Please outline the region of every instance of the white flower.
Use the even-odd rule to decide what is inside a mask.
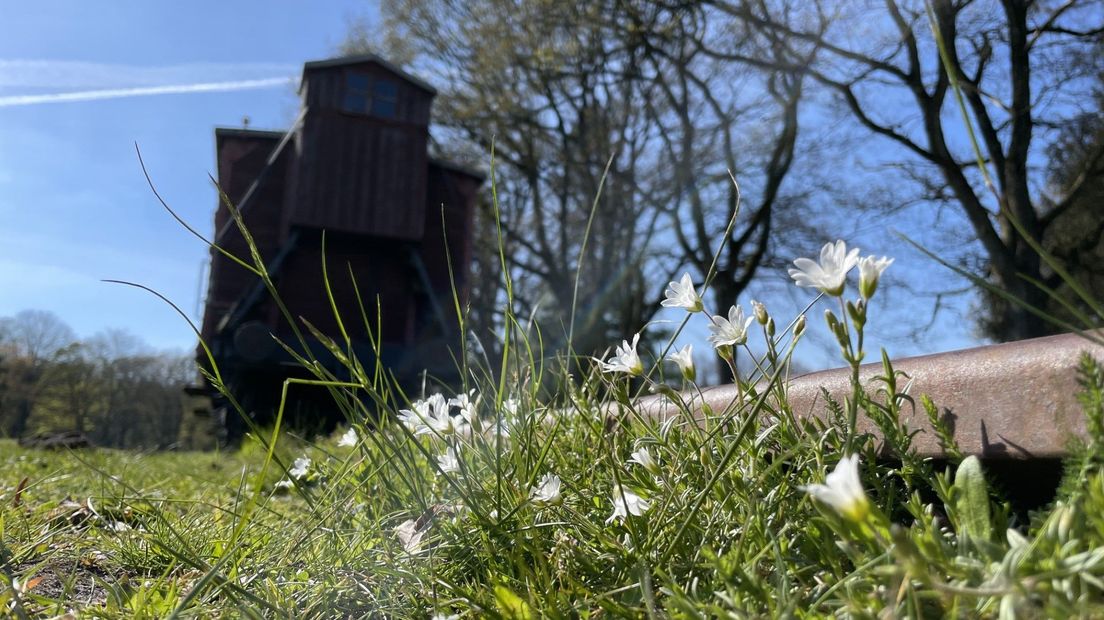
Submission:
[[[420,549],[423,537],[428,530],[428,527],[432,520],[426,520],[425,525],[421,528],[418,527],[418,521],[414,519],[410,519],[395,527],[394,532],[407,553],[413,554],[417,553]]]
[[[340,447],[352,447],[357,445],[358,441],[358,437],[355,428],[350,427],[340,438],[337,444]]]
[[[868,256],[861,259],[858,264],[860,273],[860,283],[859,287],[861,296],[865,299],[869,300],[873,295],[877,287],[879,279],[884,270],[894,262],[894,259],[886,257],[876,258],[873,256]]]
[[[410,431],[416,435],[429,432],[428,420],[436,415],[433,404],[430,399],[417,400],[411,404],[412,409],[404,409],[399,411],[399,419]]]
[[[288,475],[292,478],[299,480],[305,477],[311,465],[311,459],[307,457],[299,457],[294,462],[292,467],[288,471]]]
[[[431,618],[431,620],[458,620],[459,616],[458,614],[453,614],[447,615],[443,612],[439,612],[434,614]]]
[[[510,416],[515,417],[518,415],[520,404],[519,400],[515,398],[508,398],[503,401],[502,406],[503,411]]]
[[[688,344],[678,351],[670,354],[667,359],[675,362],[678,366],[684,379],[689,382],[693,382],[696,376],[696,372],[692,355],[692,345]]]
[[[294,487],[294,482],[289,479],[282,479],[274,484],[274,490],[281,492],[286,492]]]
[[[827,475],[824,484],[805,485],[800,488],[821,502],[829,505],[846,518],[853,521],[861,521],[869,511],[869,503],[862,486],[858,471],[859,459],[857,455],[843,457],[832,472]]]
[[[449,412],[449,405],[445,398],[439,394],[433,394],[430,398],[412,403],[413,410],[402,410],[399,413],[400,420],[414,435],[429,434],[450,435],[456,432],[457,428]]]
[[[702,300],[696,291],[689,273],[685,273],[679,282],[670,282],[665,293],[666,299],[661,302],[662,307],[684,308],[691,313],[700,312],[703,308]]]
[[[444,473],[450,473],[458,471],[460,469],[459,460],[455,448],[450,446],[447,449],[445,454],[438,457],[437,460],[440,470]]]
[[[448,405],[458,407],[461,417],[478,430],[479,424],[476,408],[480,399],[478,395],[473,401],[471,396],[476,394],[474,389],[467,394],[459,394],[448,401]]]
[[[412,433],[417,434],[419,429],[424,426],[424,416],[418,415],[417,411],[419,403],[412,404],[414,410],[406,409],[400,410],[398,416],[401,423]]]
[[[708,339],[716,348],[724,346],[737,346],[745,343],[748,338],[747,330],[754,317],[744,318],[743,310],[739,305],[735,305],[730,308],[727,319],[721,316],[713,316],[709,329],[711,333]]]
[[[614,356],[607,362],[599,360],[603,372],[623,372],[635,376],[643,375],[643,364],[636,350],[640,335],[638,332],[633,337],[631,346],[627,341],[623,341],[621,346],[618,347]]]
[[[612,496],[615,512],[605,521],[608,525],[618,518],[622,519],[629,515],[640,516],[650,508],[650,502],[644,498],[629,490],[615,485]]]
[[[431,414],[427,420],[426,423],[429,428],[428,432],[435,432],[442,435],[453,434],[456,430],[456,426],[450,413],[450,407],[448,401],[440,394],[433,394],[428,400]]]
[[[658,463],[651,455],[647,447],[642,447],[631,454],[629,461],[631,463],[636,463],[642,466],[649,472],[653,474],[658,473],[659,469]]]
[[[838,240],[834,243],[826,243],[821,250],[819,263],[804,257],[795,259],[794,264],[797,268],[789,268],[789,273],[798,286],[816,287],[830,296],[840,296],[843,292],[847,274],[858,262],[859,249],[855,248],[848,252],[844,241]]]
[[[562,500],[560,492],[561,480],[557,475],[551,474],[545,474],[539,481],[537,487],[531,489],[530,498],[533,503],[538,506],[547,506],[560,504]]]

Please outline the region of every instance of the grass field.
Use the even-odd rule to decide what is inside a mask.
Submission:
[[[1104,476],[1100,448],[1101,370],[1086,362],[1087,395],[1095,437],[1072,457],[1056,504],[1024,520],[992,493],[977,459],[952,459],[956,466],[942,472],[907,453],[907,433],[890,441],[899,463],[875,460],[872,437],[847,438],[845,409],[835,424],[795,419],[763,393],[733,411],[717,412],[700,428],[679,419],[661,426],[609,401],[590,401],[581,389],[572,408],[542,408],[534,402],[498,404],[499,426],[492,426],[487,402],[467,401],[481,416],[434,416],[433,398],[404,413],[407,423],[308,443],[284,435],[270,460],[261,442],[251,439],[236,453],[130,453],[102,450],[40,451],[0,441],[3,608],[14,617],[204,617],[666,617],[904,615],[919,617],[1093,617],[1104,613]],[[859,415],[874,414],[891,437],[893,420],[867,399]],[[854,441],[856,459],[843,458],[845,442]]]

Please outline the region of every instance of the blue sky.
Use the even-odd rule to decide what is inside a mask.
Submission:
[[[0,25],[0,317],[29,308],[52,310],[84,337],[106,328],[125,328],[157,348],[191,349],[195,341],[189,326],[167,306],[145,292],[100,281],[108,278],[137,282],[159,290],[198,322],[207,248],[165,214],[146,185],[134,151],[137,142],[159,191],[180,214],[202,232],[209,233],[217,198],[206,176],[214,171],[213,129],[217,126],[239,126],[246,115],[256,129],[283,129],[294,119],[298,103],[293,93],[303,62],[332,56],[351,19],[373,14],[373,3],[362,0],[339,0],[322,3],[273,1],[164,3],[133,0],[101,3],[74,1],[7,4]],[[899,325],[925,323],[931,300],[919,308],[907,295],[882,293],[899,311],[875,318],[871,329],[883,328],[891,354],[903,355],[957,348],[973,343],[969,321],[960,320],[966,304],[942,317],[922,342],[904,337]],[[860,242],[866,252],[893,253],[897,244],[885,234],[889,219],[878,222],[842,222],[833,235]],[[929,264],[918,267],[916,253],[907,253],[893,270],[906,277],[920,268],[929,277],[948,280],[936,288],[962,286]],[[778,316],[792,316],[802,303],[792,294],[775,296],[765,290],[791,285],[781,282],[758,287],[751,293],[793,305]],[[835,346],[821,336],[819,350],[807,351],[810,366],[833,364]],[[704,329],[692,330],[692,341],[704,352]],[[818,309],[810,326],[823,333]]]
[[[99,281],[106,278],[135,281],[153,287],[175,301],[195,319],[205,248],[161,210],[145,183],[134,150],[137,142],[160,192],[181,215],[206,233],[217,201],[206,175],[214,171],[213,129],[219,125],[238,126],[246,115],[254,128],[284,128],[294,118],[297,102],[293,93],[303,61],[331,57],[350,19],[370,13],[374,5],[363,0],[342,0],[329,2],[208,2],[169,3],[138,1],[99,3],[76,1],[7,4],[0,20],[0,317],[31,307],[54,311],[84,337],[108,327],[124,327],[158,348],[192,348],[195,339],[188,327],[172,310],[148,294]],[[122,95],[153,90],[183,91],[170,94]]]

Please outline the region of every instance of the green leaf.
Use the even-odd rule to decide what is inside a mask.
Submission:
[[[509,589],[501,584],[494,587],[496,601],[499,609],[503,616],[512,620],[531,620],[534,616],[532,610],[527,602]]]
[[[987,486],[979,459],[975,456],[969,456],[961,462],[956,472],[954,486],[955,508],[958,515],[958,529],[972,539],[978,541],[989,540],[991,535],[990,510]]]

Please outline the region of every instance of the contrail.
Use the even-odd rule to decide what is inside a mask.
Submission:
[[[260,79],[159,86],[94,90],[46,94],[0,96],[0,107],[5,107],[54,103],[76,102],[129,97],[172,94],[233,91],[274,87],[287,84],[291,79],[286,77]]]

